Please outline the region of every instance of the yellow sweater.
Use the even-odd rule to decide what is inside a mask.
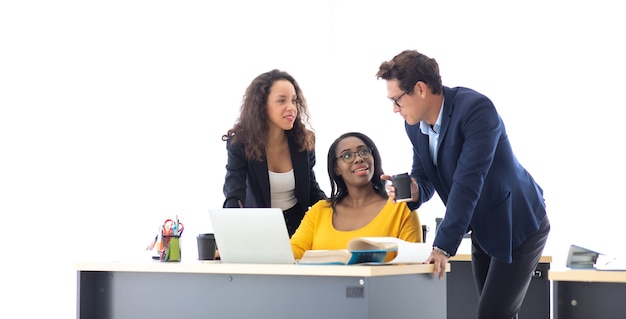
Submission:
[[[403,201],[393,204],[390,199],[383,208],[371,222],[362,228],[352,231],[340,231],[333,228],[332,217],[333,213],[329,202],[325,200],[320,200],[308,210],[300,225],[290,240],[295,259],[301,258],[305,250],[336,249],[346,249],[349,240],[358,237],[376,237],[381,236],[399,238],[409,242],[422,242],[422,228],[416,211],[411,211]]]

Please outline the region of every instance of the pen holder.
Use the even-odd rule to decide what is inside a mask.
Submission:
[[[179,262],[181,259],[180,236],[162,236],[162,249],[160,252],[160,261],[165,262]]]

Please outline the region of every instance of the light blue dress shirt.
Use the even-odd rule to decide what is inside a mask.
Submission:
[[[438,146],[439,135],[441,124],[444,105],[444,101],[442,101],[441,108],[438,117],[434,126],[432,127],[424,121],[420,121],[420,129],[422,133],[429,136],[429,149],[431,157],[435,166],[437,166],[437,156],[439,145]]]

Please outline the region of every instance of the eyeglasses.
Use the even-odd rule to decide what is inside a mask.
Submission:
[[[363,159],[368,159],[371,155],[372,151],[369,147],[365,147],[355,151],[357,152],[347,151],[341,153],[339,157],[335,157],[338,159],[341,158],[344,162],[350,164],[354,162],[357,154]]]
[[[399,108],[401,108],[401,106],[398,102],[403,96],[407,94],[407,91],[403,91],[405,92],[399,96],[399,97],[395,99],[391,99],[395,105],[396,106]]]

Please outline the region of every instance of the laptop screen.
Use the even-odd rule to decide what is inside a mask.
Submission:
[[[253,263],[276,264],[294,264],[295,262],[282,210],[278,208],[221,208],[208,210],[216,242],[222,262],[227,263]]]

